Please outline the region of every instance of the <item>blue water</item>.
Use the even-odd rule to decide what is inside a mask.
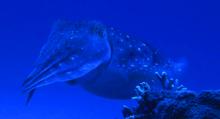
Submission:
[[[209,1],[193,0],[166,0],[162,1],[156,0],[152,1],[142,0],[137,1],[131,0],[89,0],[37,0],[33,1],[27,0],[8,0],[0,2],[0,52],[1,56],[0,61],[0,95],[0,119],[118,119],[122,118],[121,111],[123,104],[130,104],[134,102],[127,100],[115,100],[99,97],[89,93],[78,86],[72,86],[62,83],[48,86],[39,90],[36,94],[28,107],[24,105],[26,97],[21,92],[21,84],[33,68],[34,63],[42,46],[46,41],[51,29],[53,23],[58,19],[87,20],[98,20],[108,25],[115,27],[120,30],[133,36],[147,41],[156,47],[168,57],[176,59],[183,59],[187,62],[184,72],[184,76],[180,79],[183,84],[190,89],[197,91],[211,89],[220,89],[220,83],[219,76],[220,58],[220,21],[220,13],[219,2],[216,0]]]

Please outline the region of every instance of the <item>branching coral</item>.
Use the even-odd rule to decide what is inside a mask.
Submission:
[[[162,90],[158,91],[152,90],[150,86],[145,82],[141,83],[137,86],[136,87],[135,92],[136,90],[136,96],[131,99],[137,100],[138,106],[134,108],[129,108],[128,106],[124,106],[123,113],[125,119],[220,119],[220,90],[218,91],[204,91],[198,94],[192,91],[187,90],[183,85],[176,85],[175,80],[171,79],[168,78],[166,73],[164,72],[163,71],[160,75],[157,71],[156,75],[160,81],[162,86]]]

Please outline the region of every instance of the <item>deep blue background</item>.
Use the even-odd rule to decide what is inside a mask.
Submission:
[[[34,98],[29,108],[24,106],[24,101],[25,97],[21,94],[20,86],[22,82],[33,67],[33,64],[37,57],[41,47],[46,41],[52,25],[57,19],[88,20],[98,20],[115,27],[126,33],[130,34],[138,38],[147,40],[170,58],[183,58],[187,60],[187,66],[184,77],[180,80],[187,88],[198,91],[205,89],[219,89],[220,85],[219,75],[220,73],[220,50],[219,45],[220,41],[220,4],[215,0],[209,0],[205,1],[199,0],[132,0],[89,0],[25,0],[6,0],[0,2],[0,52],[1,56],[0,61],[0,118],[3,119],[91,119],[116,119],[121,118],[121,105],[130,103],[127,101],[109,100],[90,94],[79,87],[72,87],[65,84],[57,84],[40,89]]]

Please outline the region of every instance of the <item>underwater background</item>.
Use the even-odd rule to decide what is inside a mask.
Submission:
[[[134,102],[130,100],[114,100],[96,96],[86,91],[78,86],[71,86],[64,83],[59,83],[41,88],[34,96],[29,106],[25,105],[26,95],[22,95],[21,84],[33,68],[34,63],[36,60],[43,44],[46,42],[54,22],[59,19],[70,19],[74,21],[81,20],[97,20],[103,23],[114,27],[125,33],[140,39],[145,40],[155,47],[167,57],[178,60],[184,61],[183,75],[180,79],[181,83],[189,89],[197,91],[206,90],[210,89],[215,90],[220,88],[220,82],[219,78],[220,70],[220,21],[220,3],[216,0],[205,1],[199,0],[155,0],[153,1],[147,0],[59,0],[16,0],[0,1],[0,52],[1,56],[0,61],[0,119],[122,119],[121,109],[123,104],[133,104]]]

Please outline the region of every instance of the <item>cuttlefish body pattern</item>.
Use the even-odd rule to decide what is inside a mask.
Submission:
[[[110,27],[108,27],[96,21],[71,22],[69,21],[57,21],[54,26],[46,44],[42,48],[40,55],[32,72],[24,82],[23,85],[24,92],[29,94],[29,101],[35,89],[58,82],[68,82],[72,84],[78,84],[82,86],[87,90],[97,95],[109,98],[114,98],[123,99],[130,98],[133,94],[135,85],[144,81],[150,82],[154,75],[154,72],[162,68],[167,69],[167,64],[163,63],[160,58],[158,52],[147,43],[124,34]]]

